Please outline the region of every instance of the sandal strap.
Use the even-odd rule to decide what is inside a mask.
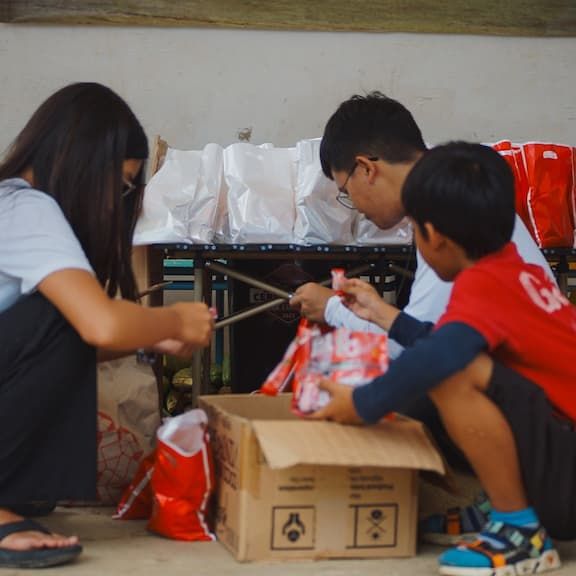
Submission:
[[[487,537],[502,543],[502,548],[495,547],[488,540],[480,539],[470,542],[462,542],[458,544],[458,548],[465,549],[481,554],[489,559],[493,567],[499,567],[522,559],[535,558],[541,555],[547,536],[545,530],[541,527],[528,529],[493,521],[489,521],[482,532]]]
[[[462,534],[461,517],[461,509],[458,507],[454,507],[448,509],[445,515],[444,520],[444,532],[452,536],[458,536]]]
[[[25,519],[7,524],[0,525],[0,541],[12,534],[29,531],[40,532],[46,534],[52,534],[49,530],[40,524],[30,519]]]
[[[490,521],[485,530],[491,536],[495,537],[505,543],[510,543],[516,548],[520,548],[524,550],[532,556],[540,554],[544,546],[547,536],[545,529],[543,527],[531,528],[518,527],[500,522],[496,522]]]

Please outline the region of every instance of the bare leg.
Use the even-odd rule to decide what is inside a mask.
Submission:
[[[507,421],[499,409],[485,394],[492,373],[493,363],[489,356],[481,355],[476,358],[466,369],[446,380],[429,393],[440,414],[448,434],[465,455],[478,476],[491,502],[494,509],[504,512],[520,510],[528,506],[523,485],[514,437]]]

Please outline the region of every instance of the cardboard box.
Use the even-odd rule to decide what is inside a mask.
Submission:
[[[231,395],[200,397],[200,406],[208,413],[216,462],[217,488],[216,532],[219,539],[239,561],[316,558],[403,557],[414,555],[416,550],[418,469],[445,473],[442,458],[434,448],[421,424],[407,419],[400,419],[373,427],[357,427],[297,419],[290,411],[290,397],[286,395],[277,397]]]

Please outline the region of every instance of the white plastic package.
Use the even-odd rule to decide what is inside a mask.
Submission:
[[[302,245],[325,244],[336,244],[347,245],[353,243],[352,228],[355,216],[354,211],[340,204],[336,199],[338,192],[336,184],[324,175],[321,168],[319,153],[321,138],[308,140],[303,140],[297,143],[296,150],[298,165],[296,188],[295,192],[296,206],[296,217],[294,231],[295,242]]]
[[[355,243],[362,246],[395,245],[411,244],[413,237],[412,227],[408,219],[404,218],[394,227],[384,230],[379,228],[365,217],[364,215],[358,214],[355,224]]]
[[[228,189],[227,196],[227,225],[229,236],[226,241],[230,243],[290,243],[294,241],[293,232],[295,217],[294,183],[296,175],[296,155],[295,148],[276,148],[245,143],[237,143],[224,149],[224,173]]]
[[[137,224],[134,237],[134,245],[169,242],[209,243],[213,241],[216,224],[217,209],[223,183],[223,150],[218,144],[209,144],[201,151],[185,151],[169,148],[164,163],[148,184],[145,191],[142,214]]]

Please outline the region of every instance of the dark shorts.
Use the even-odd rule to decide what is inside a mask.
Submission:
[[[515,438],[525,488],[530,505],[534,507],[542,522],[552,537],[564,540],[576,539],[576,434],[574,423],[557,415],[542,389],[513,370],[495,362],[487,395],[500,409],[509,423]],[[448,436],[436,409],[428,397],[423,397],[401,411],[407,415],[423,422],[428,428],[451,467],[461,470],[472,471],[464,455]]]
[[[500,409],[509,423],[515,438],[525,489],[529,502],[535,509],[545,527],[553,538],[570,540],[576,538],[576,430],[573,422],[558,415],[548,400],[543,390],[513,370],[494,361],[494,367],[487,395]]]

